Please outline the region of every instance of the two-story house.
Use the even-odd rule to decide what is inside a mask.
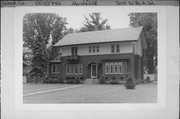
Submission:
[[[143,27],[138,27],[134,28],[131,27],[127,28],[106,30],[87,32],[76,33],[68,34],[54,46],[59,48],[62,52],[60,61],[51,61],[49,67],[50,77],[61,77],[65,78],[71,76],[81,76],[85,79],[89,79],[94,78],[98,79],[102,76],[107,77],[107,80],[113,77],[122,79],[120,80],[125,80],[126,74],[131,72],[132,77],[137,81],[143,78],[143,64],[142,60],[143,56],[143,50],[147,47],[143,32]]]

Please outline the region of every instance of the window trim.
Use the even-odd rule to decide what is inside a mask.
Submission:
[[[121,62],[118,63],[119,67],[118,65],[119,71],[118,73],[120,74],[123,74],[123,63]],[[121,66],[121,70],[120,72],[120,68]]]
[[[51,73],[54,74],[60,73],[60,65],[58,64],[52,64],[51,69]],[[54,69],[53,68],[55,68],[55,72]]]
[[[79,70],[78,74],[82,75],[83,73],[83,65],[81,64],[77,65],[79,66]],[[81,69],[81,70],[80,71],[80,69]]]
[[[89,46],[89,51],[91,54],[92,49],[91,51],[91,46]]]
[[[116,44],[116,53],[119,53],[120,51],[120,45],[118,44]]]
[[[110,69],[109,66],[110,66],[108,62],[106,62],[105,65],[105,74],[109,74],[110,73],[109,70]],[[107,69],[108,69],[108,70],[107,71]]]
[[[96,52],[99,52],[99,46],[97,44],[96,48]]]
[[[83,64],[68,64],[67,63],[66,68],[69,66],[69,72],[68,74],[67,69],[66,70],[66,75],[82,75],[83,73]]]
[[[115,53],[115,45],[113,44],[111,44],[111,53]]]
[[[114,62],[114,69],[114,74],[118,74],[118,66],[118,62]],[[116,69],[117,67],[117,70],[115,70]],[[116,71],[117,71],[117,72],[116,73]]]
[[[114,63],[112,62],[108,63],[110,64],[110,74],[114,74]],[[112,71],[112,72],[111,73],[111,71]]]
[[[111,53],[120,53],[120,45],[118,44],[111,44]]]

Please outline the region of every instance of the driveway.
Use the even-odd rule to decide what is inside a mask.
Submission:
[[[135,89],[128,89],[128,90],[123,86],[125,85],[89,85],[83,84],[79,85],[59,84],[24,84],[23,89],[23,95],[24,93],[23,99],[24,103],[156,103],[157,101],[157,84],[145,84],[137,85]]]

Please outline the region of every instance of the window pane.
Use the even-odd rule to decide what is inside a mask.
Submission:
[[[74,47],[72,47],[71,50],[72,55],[74,55]]]
[[[73,74],[77,73],[76,72],[76,65],[73,65]]]
[[[91,52],[91,46],[89,46],[89,52]]]
[[[59,72],[59,65],[56,65],[56,72]]]
[[[114,73],[117,74],[118,72],[118,65],[117,64],[119,63],[114,63]]]
[[[99,46],[97,46],[97,52],[99,52]]]
[[[78,53],[78,47],[75,47],[75,55],[79,54]]]
[[[119,62],[119,73],[122,74],[122,62]]]
[[[110,63],[110,73],[113,74],[113,63]]]
[[[109,63],[105,63],[105,74],[109,74]]]
[[[93,52],[95,52],[95,46],[93,46]]]
[[[80,64],[79,67],[79,74],[82,74],[83,68],[82,64]]]
[[[119,52],[119,44],[116,44],[116,52]]]
[[[114,50],[115,46],[113,45],[111,45],[111,52],[114,53],[115,52],[115,48]]]
[[[74,66],[70,65],[70,73],[73,74],[73,67]]]
[[[53,74],[55,71],[55,67],[56,66],[52,65],[52,70]]]
[[[69,69],[69,65],[67,65],[66,68],[66,74],[69,74],[70,73]]]
[[[79,73],[78,72],[78,65],[75,65],[75,74]]]

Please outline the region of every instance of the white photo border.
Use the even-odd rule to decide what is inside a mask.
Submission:
[[[61,7],[63,6],[59,7],[19,7],[15,8],[15,53],[15,87],[15,110],[20,111],[52,111],[73,110],[165,110],[166,108],[166,74],[166,64],[166,39],[166,8],[162,6],[158,6],[154,7],[150,6],[137,6],[139,7],[133,6],[126,6],[122,7],[116,6],[95,6],[75,7],[67,6]],[[23,104],[23,85],[22,81],[23,77],[22,72],[22,57],[23,41],[22,37],[23,29],[22,27],[23,23],[23,16],[27,13],[56,13],[57,10],[68,10],[70,11],[74,9],[85,9],[91,12],[92,11],[102,11],[102,9],[115,9],[123,11],[125,10],[131,12],[136,12],[143,13],[148,12],[146,13],[156,12],[158,17],[158,98],[157,103],[124,103],[122,104],[118,103],[112,104],[114,103],[105,103],[101,104],[97,103],[93,104],[75,104],[71,103],[67,104]]]

